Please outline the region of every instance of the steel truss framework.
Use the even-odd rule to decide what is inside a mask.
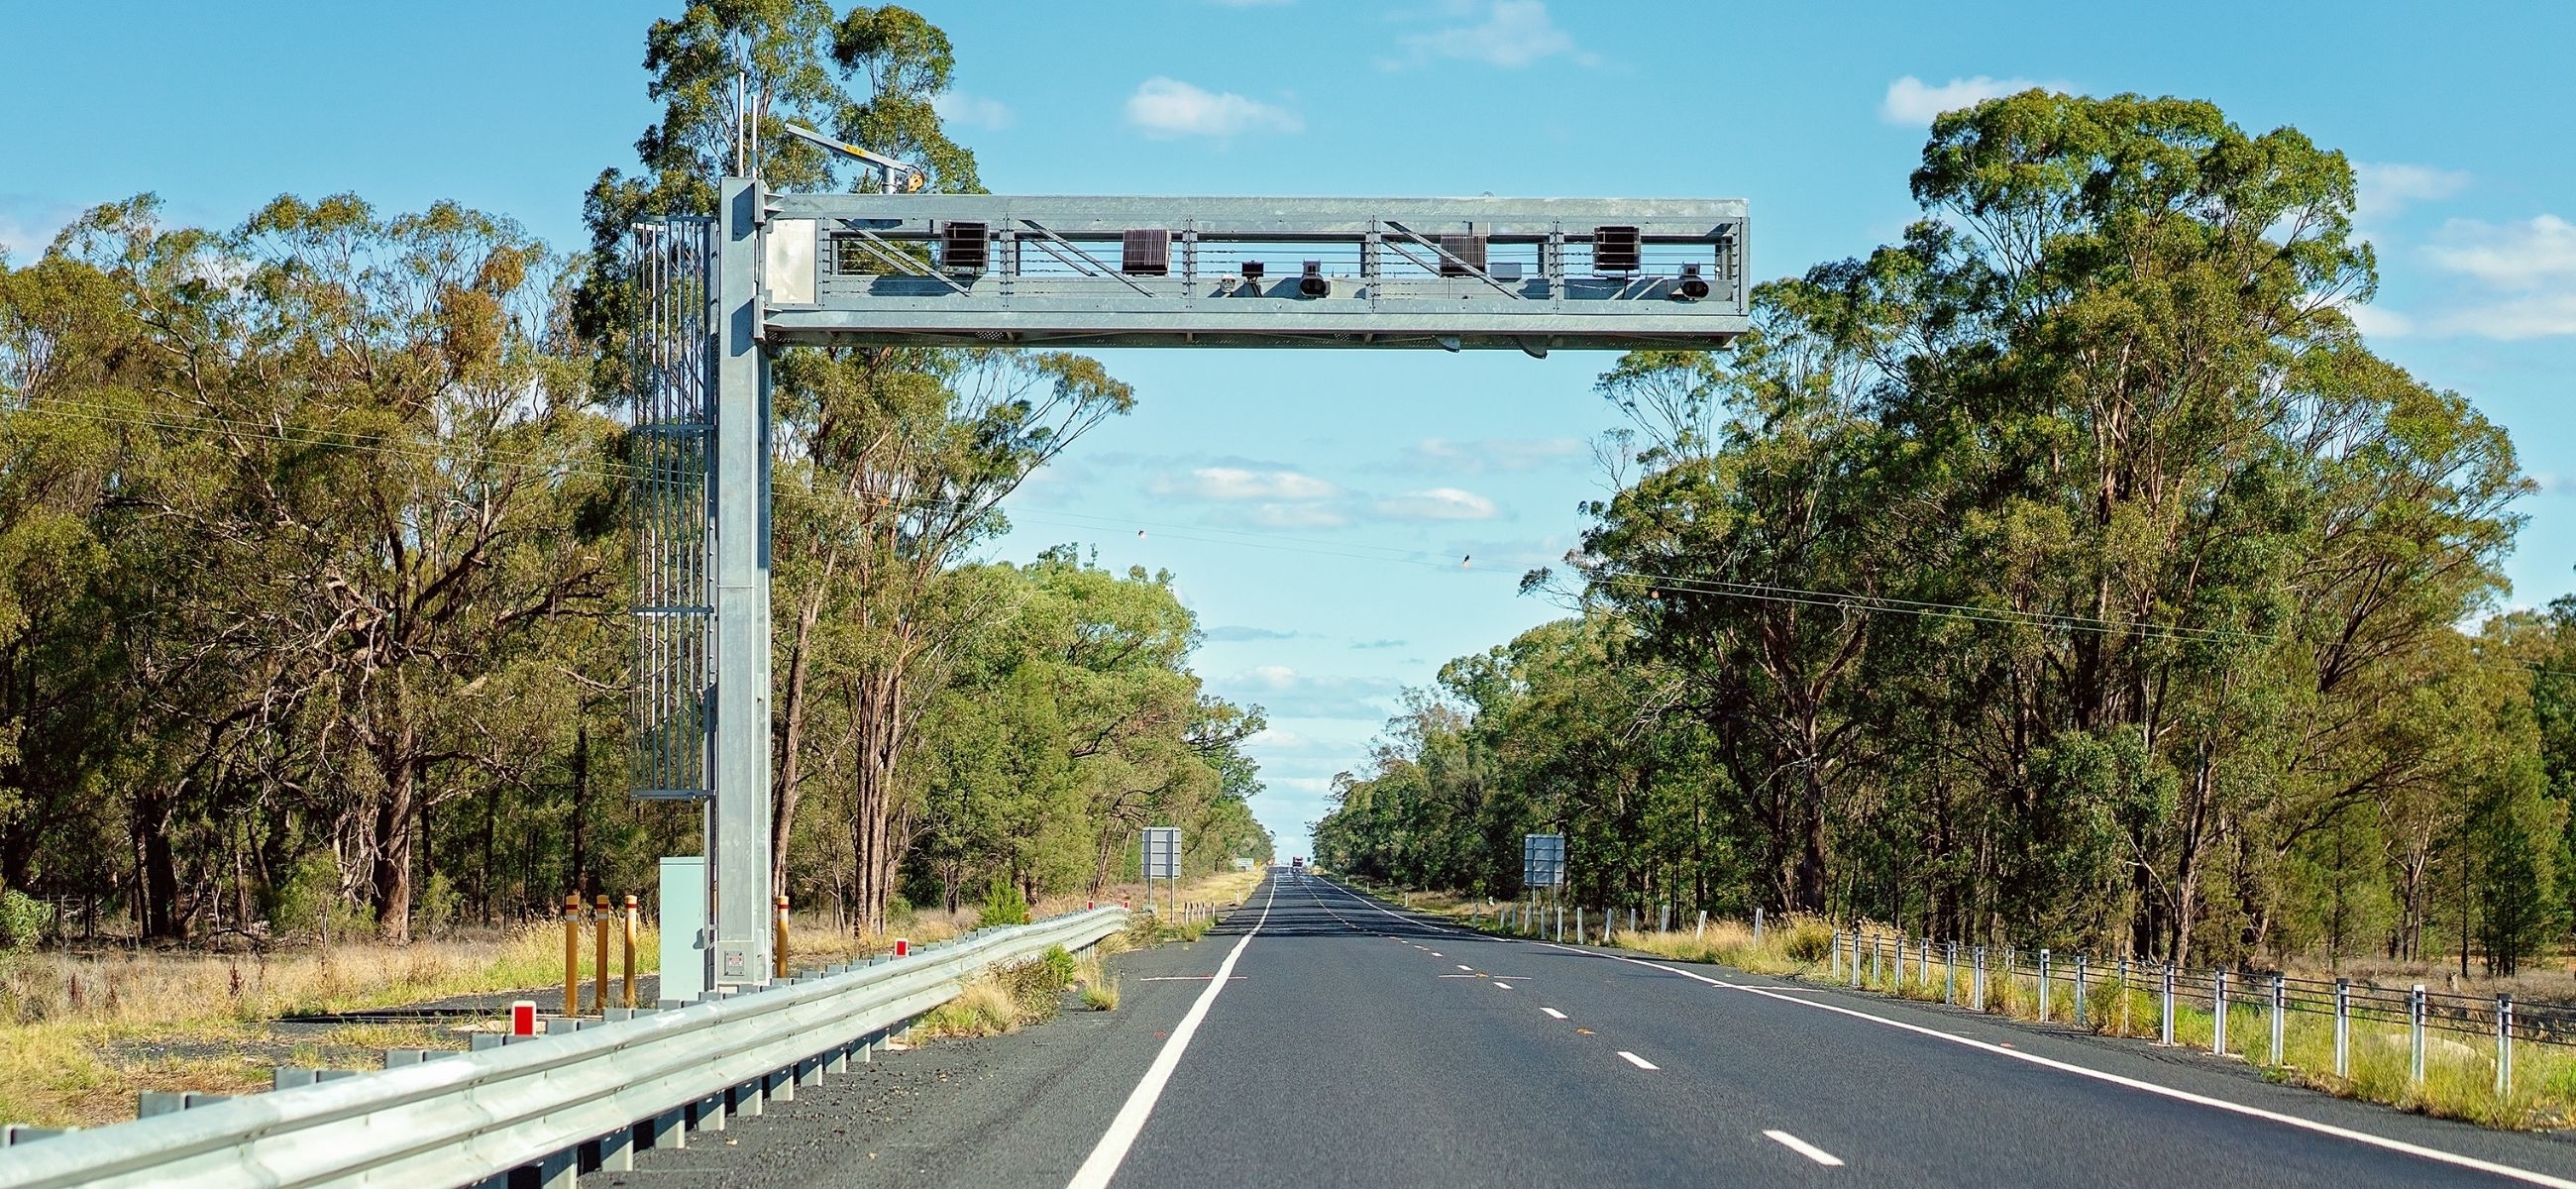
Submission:
[[[707,985],[764,983],[770,969],[770,353],[789,345],[1146,346],[1504,349],[1722,348],[1749,327],[1749,220],[1742,200],[1025,197],[903,194],[770,194],[753,179],[725,179],[717,218],[664,220],[637,228],[637,281],[644,294],[635,414],[640,549],[636,788],[641,796],[707,800]]]

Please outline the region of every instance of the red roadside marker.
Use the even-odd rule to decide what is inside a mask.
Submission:
[[[907,939],[897,938],[894,943],[894,956],[898,958],[908,956],[909,951]]]
[[[510,1007],[511,1034],[518,1036],[533,1036],[537,1034],[536,1021],[536,1004],[532,1001],[515,1001]]]

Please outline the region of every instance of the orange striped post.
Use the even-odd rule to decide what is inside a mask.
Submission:
[[[778,980],[787,977],[789,962],[789,916],[790,902],[788,896],[780,895],[775,898],[774,948],[773,974]]]
[[[610,929],[613,916],[610,899],[606,894],[598,894],[593,915],[595,938],[594,985],[593,1006],[603,1014],[608,1004],[610,975],[609,962]]]
[[[565,941],[564,1015],[570,1017],[579,1015],[578,991],[579,987],[580,916],[581,908],[580,896],[576,893],[567,895],[563,910]]]

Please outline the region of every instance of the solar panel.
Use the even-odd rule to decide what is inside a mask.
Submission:
[[[1122,234],[1121,272],[1129,275],[1162,276],[1169,274],[1170,232],[1167,228],[1127,229]]]
[[[986,223],[978,221],[949,221],[942,230],[942,265],[948,272],[980,275],[989,265],[989,229]]]
[[[1463,234],[1441,234],[1436,238],[1441,254],[1439,273],[1445,277],[1477,276],[1485,272],[1487,258],[1487,238],[1481,235]]]
[[[1606,272],[1632,272],[1642,267],[1642,245],[1640,227],[1633,225],[1607,225],[1594,228],[1593,243],[1593,259],[1596,270]]]

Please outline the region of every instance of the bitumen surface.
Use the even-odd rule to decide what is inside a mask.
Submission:
[[[676,1151],[642,1152],[636,1170],[583,1181],[638,1186],[896,1185],[905,1186],[1547,1185],[2278,1186],[2576,1185],[2576,1142],[2411,1115],[2266,1081],[2244,1063],[1703,965],[1474,933],[1405,912],[1313,876],[1276,873],[1204,940],[1112,958],[1125,995],[1115,1013],[1072,1012],[1015,1035],[895,1053]]]

